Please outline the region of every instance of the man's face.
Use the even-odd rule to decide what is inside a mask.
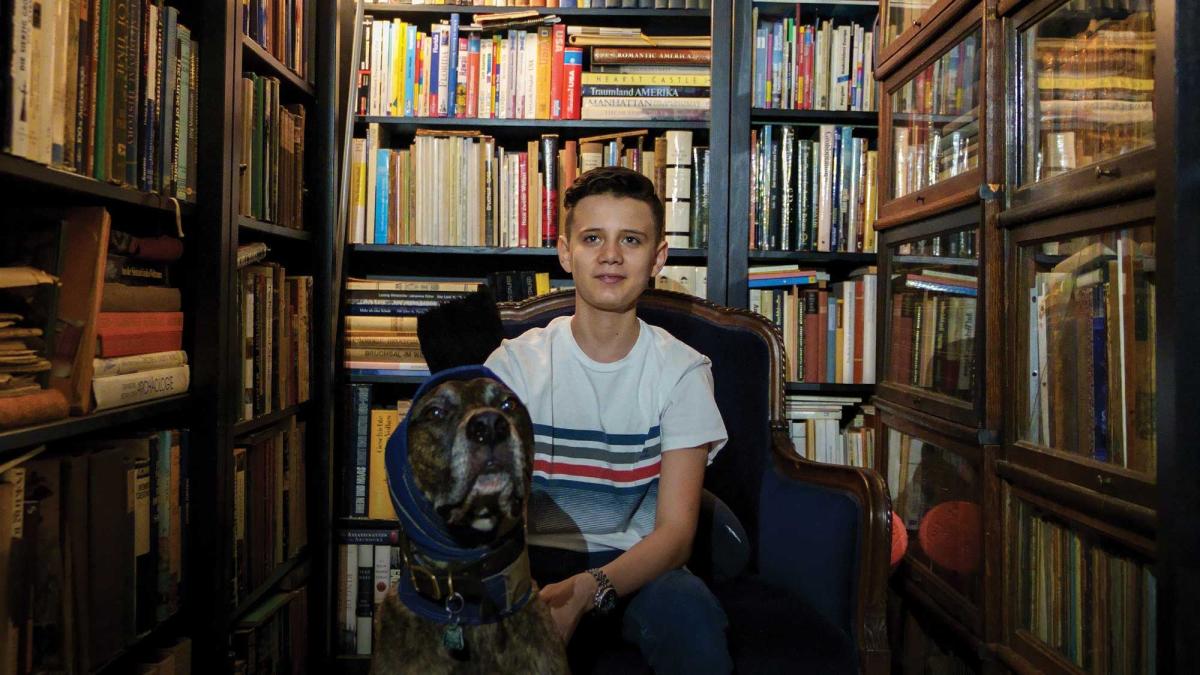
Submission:
[[[560,237],[558,243],[559,260],[564,270],[572,274],[576,286],[577,300],[601,311],[620,312],[631,310],[650,279],[660,272],[667,259],[667,247],[665,239],[657,241],[651,208],[643,202],[633,199],[604,194],[588,196],[578,202],[573,209],[569,237]]]

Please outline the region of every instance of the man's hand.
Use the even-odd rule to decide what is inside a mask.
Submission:
[[[538,596],[549,607],[558,633],[565,644],[569,642],[582,616],[592,608],[597,587],[596,581],[588,572],[582,572],[557,583],[551,584],[541,589]]]

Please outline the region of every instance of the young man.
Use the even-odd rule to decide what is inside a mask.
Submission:
[[[631,170],[607,166],[587,172],[565,193],[566,226],[557,243],[559,260],[576,285],[576,313],[503,343],[485,362],[526,403],[535,426],[534,489],[528,516],[532,569],[564,641],[581,628],[571,653],[586,660],[611,646],[617,634],[637,645],[656,673],[726,673],[732,669],[725,638],[726,616],[704,583],[685,569],[696,528],[704,470],[728,438],[714,399],[710,360],[661,329],[644,323],[635,315],[638,298],[667,261],[663,207],[649,179]]]

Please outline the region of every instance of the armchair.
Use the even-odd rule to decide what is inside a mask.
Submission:
[[[780,332],[766,319],[750,312],[721,307],[689,295],[650,289],[639,300],[638,315],[648,323],[662,327],[712,360],[716,399],[730,438],[705,475],[706,496],[691,568],[705,578],[723,605],[730,620],[729,643],[738,673],[812,672],[817,673],[885,673],[890,665],[885,628],[885,595],[890,556],[889,505],[883,480],[873,471],[808,462],[794,453],[784,418],[784,351]],[[505,337],[515,337],[556,317],[573,313],[575,296],[571,290],[499,305]],[[710,518],[726,504],[750,536],[745,553],[724,553]],[[633,647],[606,654],[591,672],[631,673],[648,671]]]

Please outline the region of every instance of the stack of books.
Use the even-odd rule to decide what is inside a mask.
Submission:
[[[198,43],[180,22],[177,8],[150,1],[88,0],[81,2],[63,2],[57,11],[39,3],[14,2],[11,20],[10,80],[3,90],[2,148],[7,153],[104,181],[185,200],[195,200],[199,65]]]
[[[337,654],[368,656],[373,653],[373,618],[378,608],[398,582],[404,566],[400,550],[398,529],[352,529],[343,529],[337,533],[337,575],[334,580],[336,591],[334,616]]]
[[[43,297],[48,289],[58,285],[57,278],[35,267],[14,265],[0,267],[0,428],[15,427],[65,417],[68,411],[65,399],[59,391],[44,389],[40,378],[51,369],[51,362],[46,358],[44,330],[35,323],[45,324]]]
[[[787,395],[785,414],[788,421],[790,436],[797,454],[811,461],[874,469],[874,426],[871,420],[875,414],[875,406],[863,405],[862,398],[833,396]],[[846,417],[848,408],[853,412],[848,425],[841,424]]]
[[[428,370],[417,336],[417,317],[429,309],[449,300],[460,298],[478,289],[480,282],[470,281],[422,279],[351,279],[346,282],[344,329],[344,365],[349,375],[428,375]]]
[[[581,86],[580,119],[656,119],[705,120],[708,116],[711,92],[711,38],[707,36],[647,36],[637,28],[573,26],[568,29],[571,44],[589,47],[589,68],[581,76]]]

